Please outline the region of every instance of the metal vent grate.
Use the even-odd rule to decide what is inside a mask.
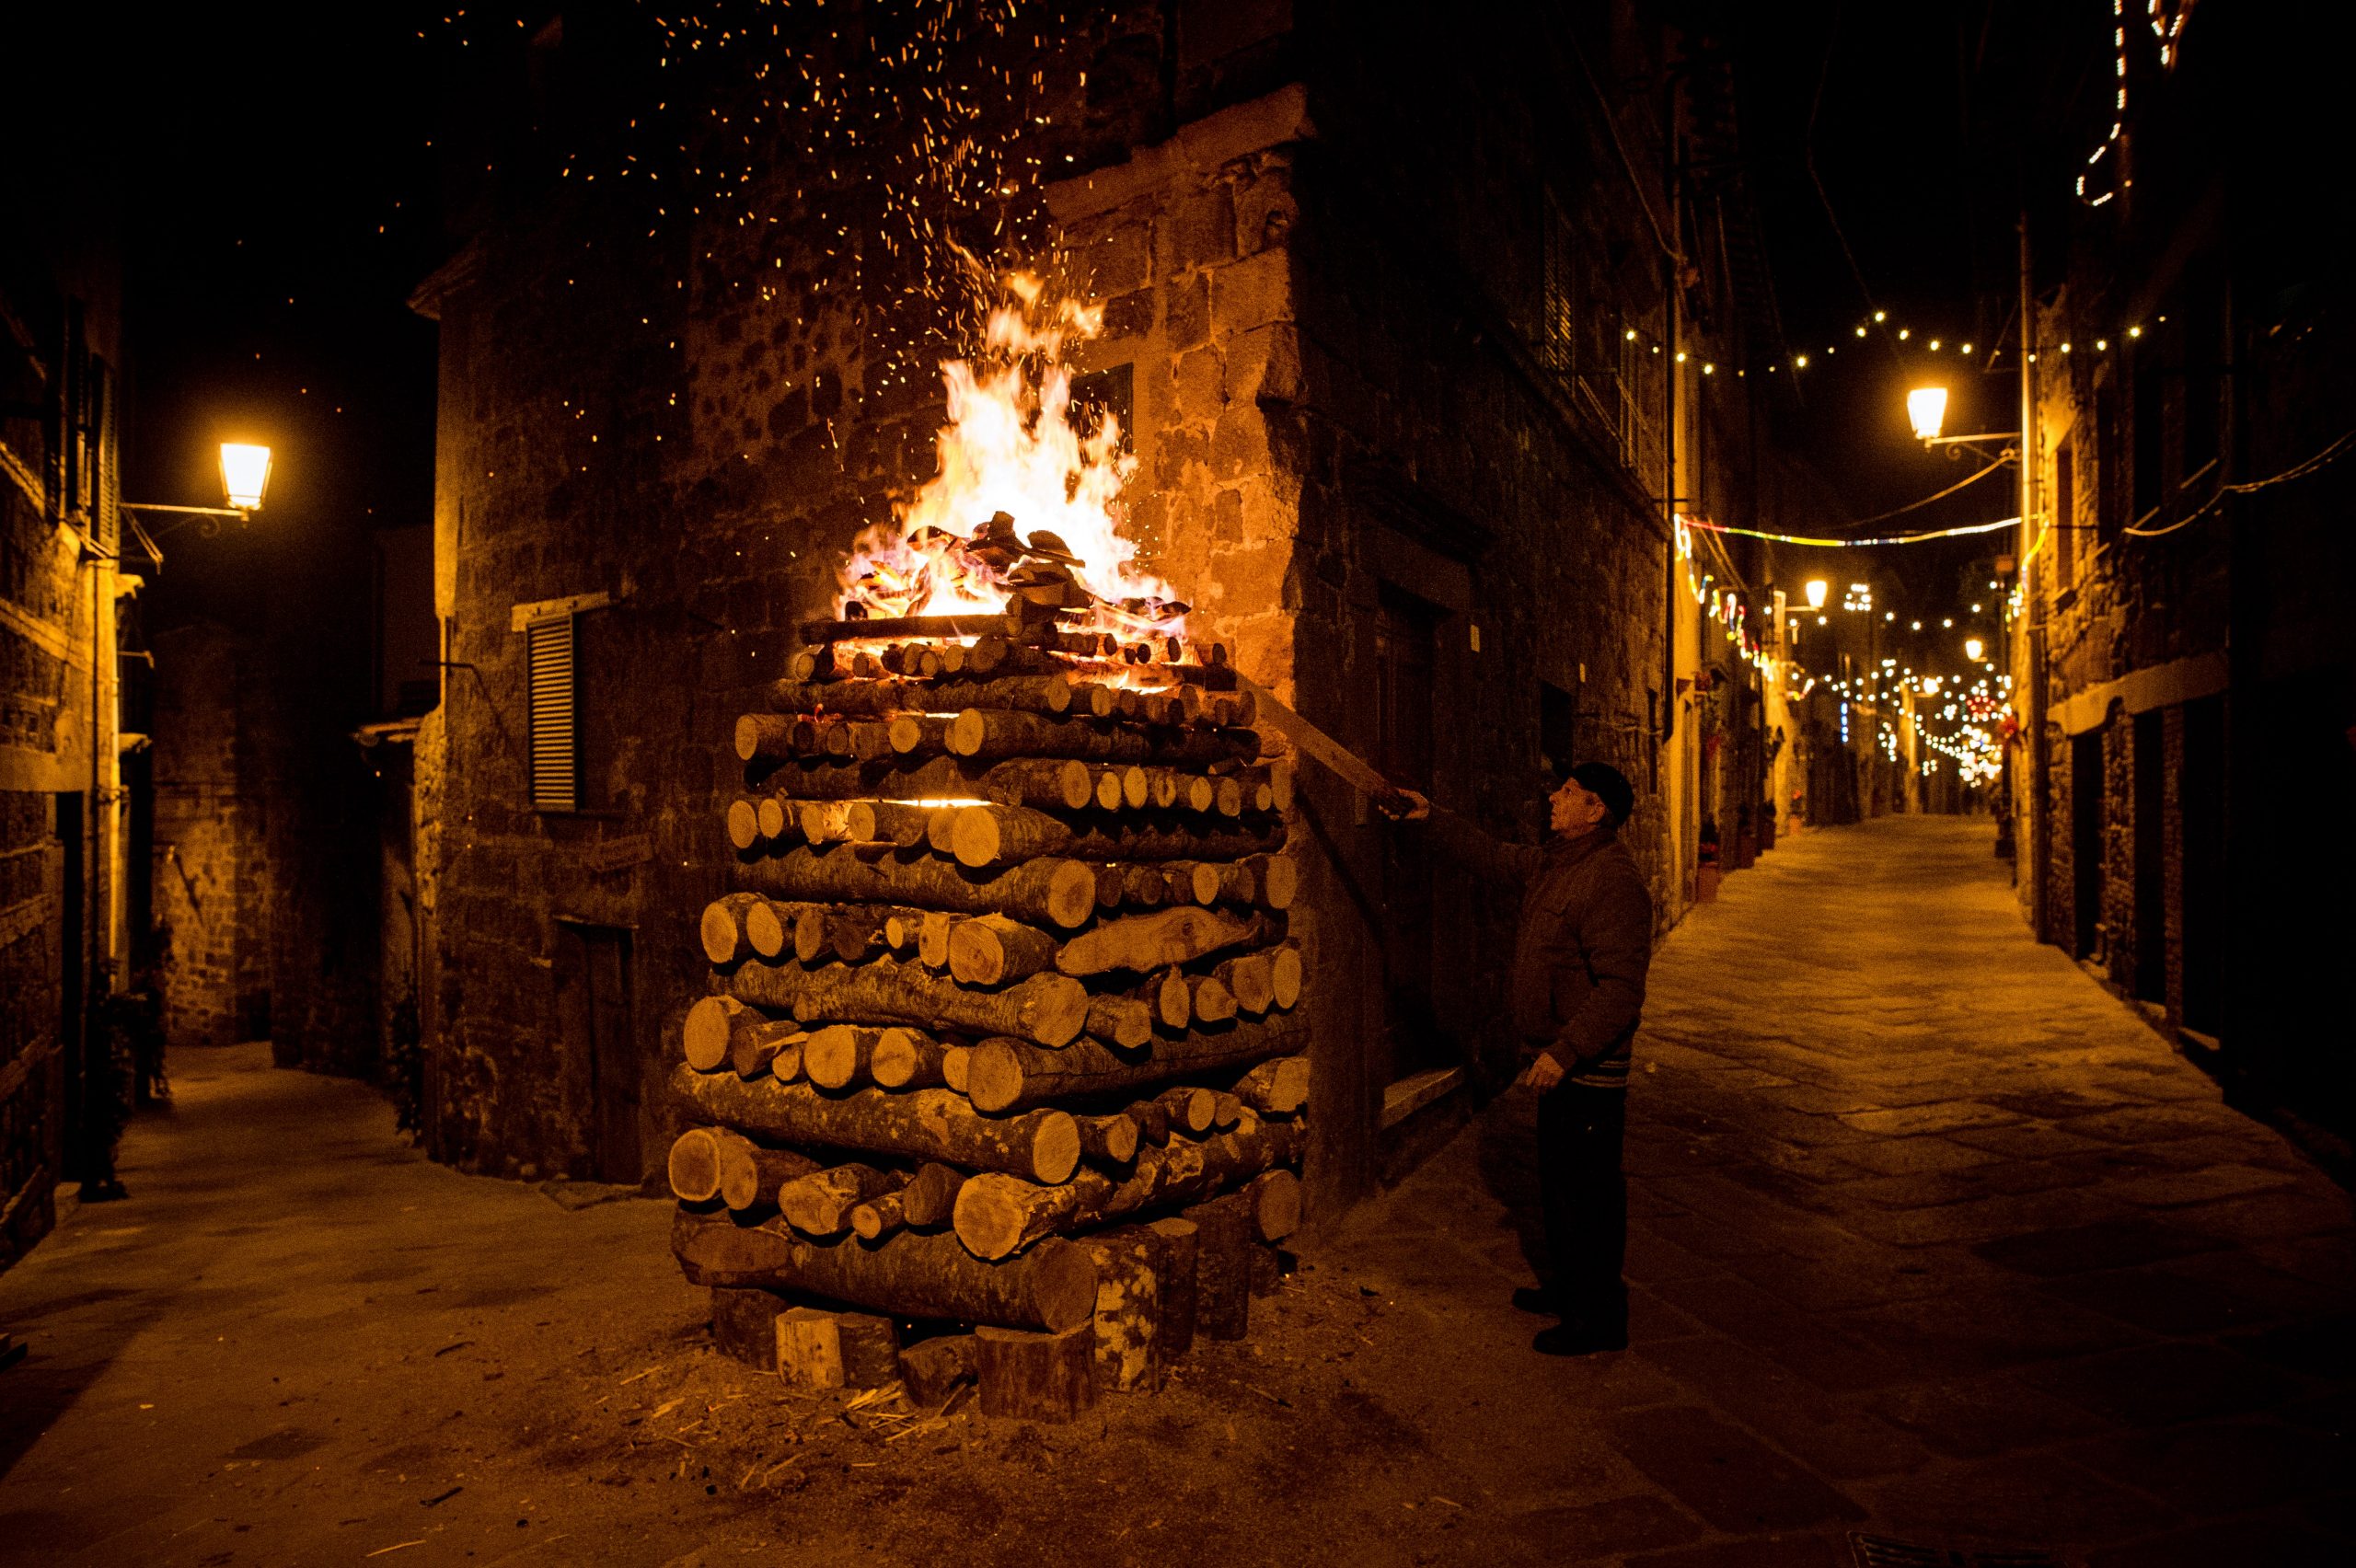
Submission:
[[[1856,1568],[2066,1568],[2062,1559],[2043,1551],[2003,1548],[1958,1549],[1853,1532],[1849,1538]]]
[[[528,627],[530,767],[533,805],[540,812],[569,813],[578,810],[579,775],[574,617],[567,615],[536,621]]]

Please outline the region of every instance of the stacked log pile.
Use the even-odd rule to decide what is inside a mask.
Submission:
[[[1298,1225],[1309,1058],[1294,1013],[1304,974],[1286,926],[1296,882],[1286,847],[1290,773],[1262,756],[1253,702],[1225,671],[1223,651],[1070,631],[1037,614],[812,623],[787,673],[734,730],[747,790],[725,812],[738,888],[706,909],[699,931],[713,981],[686,1019],[675,1083],[693,1124],[671,1150],[676,1253],[691,1282],[712,1286],[722,1344],[816,1387],[899,1380],[926,1401],[975,1376],[985,1413],[1069,1420],[1104,1389],[1151,1389],[1195,1335],[1242,1338],[1253,1288],[1273,1278],[1271,1249]]]

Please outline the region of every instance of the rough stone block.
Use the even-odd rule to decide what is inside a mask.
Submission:
[[[1298,203],[1291,190],[1289,167],[1279,166],[1265,169],[1236,190],[1235,209],[1238,253],[1248,257],[1285,244],[1298,217]]]
[[[1176,411],[1180,419],[1192,421],[1216,419],[1225,403],[1221,355],[1214,348],[1202,347],[1180,356],[1175,372]]]
[[[1293,403],[1301,396],[1302,370],[1298,329],[1287,321],[1236,334],[1226,346],[1226,398],[1236,403],[1262,401]]]
[[[1164,332],[1172,350],[1180,351],[1198,346],[1208,339],[1210,329],[1210,284],[1207,273],[1196,272],[1173,281],[1165,286]]]
[[[1199,267],[1219,267],[1234,259],[1235,251],[1235,213],[1231,190],[1223,182],[1180,202],[1165,224],[1170,241],[1165,252],[1164,266],[1173,273]]]
[[[1210,276],[1213,330],[1221,333],[1245,332],[1276,321],[1294,318],[1291,259],[1287,250],[1266,250],[1250,259],[1218,269]]]
[[[1154,294],[1150,289],[1140,289],[1110,300],[1103,308],[1103,331],[1105,340],[1116,340],[1141,337],[1151,331],[1154,314]]]
[[[1209,454],[1210,471],[1215,479],[1227,480],[1266,471],[1269,460],[1267,423],[1256,407],[1247,404],[1230,404],[1214,427]]]
[[[1090,297],[1105,298],[1128,294],[1146,285],[1152,272],[1151,234],[1149,225],[1141,219],[1126,219],[1098,236],[1075,258],[1080,289]]]

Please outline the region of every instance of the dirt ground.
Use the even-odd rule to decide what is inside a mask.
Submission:
[[[798,1394],[710,1349],[706,1295],[683,1285],[666,1250],[669,1205],[588,1187],[530,1188],[439,1169],[397,1138],[385,1103],[360,1085],[271,1070],[262,1046],[177,1055],[173,1108],[136,1124],[122,1147],[129,1202],[80,1208],[0,1283],[0,1322],[30,1348],[0,1379],[0,1563],[712,1564],[791,1556],[797,1563],[1636,1563],[1660,1568],[1836,1568],[1870,1560],[1861,1536],[2104,1568],[2346,1562],[2356,1551],[2349,1419],[2356,1405],[2356,1267],[2347,1199],[2278,1136],[2223,1105],[2211,1084],[2059,954],[2028,942],[1972,824],[1898,821],[1787,843],[1683,924],[1658,954],[1630,1114],[1632,1349],[1573,1363],[1536,1358],[1507,1291],[1528,1279],[1530,1101],[1507,1095],[1403,1183],[1309,1248],[1240,1344],[1201,1342],[1159,1396],[1113,1396],[1076,1426],[1035,1427],[855,1397]]]

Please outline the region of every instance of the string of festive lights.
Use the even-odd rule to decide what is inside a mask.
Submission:
[[[1715,533],[1813,548],[1841,548],[1902,545],[1990,533],[2019,525],[2019,516],[2006,519],[1905,535],[1854,538],[1816,536],[1778,533],[1715,524],[1696,519],[1686,520],[1690,526]]]

